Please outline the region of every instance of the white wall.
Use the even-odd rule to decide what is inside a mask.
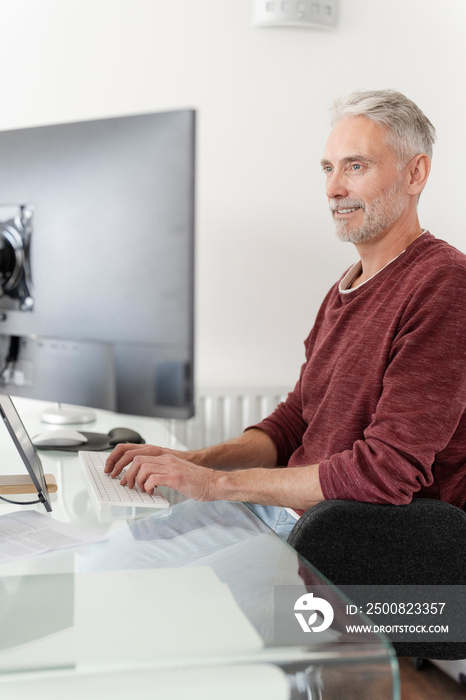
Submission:
[[[197,378],[201,384],[294,384],[303,356],[302,346],[324,293],[356,256],[351,245],[337,242],[328,212],[319,162],[328,132],[328,107],[333,96],[357,89],[397,88],[415,100],[437,127],[438,137],[431,180],[421,200],[421,223],[438,236],[466,251],[461,203],[466,182],[463,164],[466,149],[464,68],[466,64],[466,3],[460,0],[341,0],[340,28],[334,33],[316,30],[252,28],[250,20],[251,0],[3,0],[0,4],[3,31],[0,43],[0,129],[190,106],[198,109]]]

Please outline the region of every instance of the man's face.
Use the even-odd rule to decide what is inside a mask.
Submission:
[[[389,231],[402,216],[408,205],[409,198],[405,192],[402,172],[399,168],[397,155],[386,143],[386,135],[383,129],[365,117],[358,116],[343,119],[336,124],[327,141],[322,164],[327,179],[326,190],[331,212],[335,222],[337,235],[342,240],[354,243],[362,243]]]

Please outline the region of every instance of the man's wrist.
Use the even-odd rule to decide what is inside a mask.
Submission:
[[[243,500],[240,487],[239,489],[238,479],[241,479],[241,471],[224,472],[222,471],[212,470],[212,490],[213,500],[238,501]]]
[[[199,466],[209,466],[205,461],[207,456],[206,454],[206,450],[200,449],[198,450],[191,450],[186,452],[184,458],[188,461]]]
[[[215,446],[189,451],[185,453],[185,459],[199,466],[203,466],[215,470],[222,470],[225,466],[225,462],[229,459],[225,455],[225,448],[221,445]]]

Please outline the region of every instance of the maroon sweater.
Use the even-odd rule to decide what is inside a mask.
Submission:
[[[406,251],[366,283],[345,294],[335,285],[324,300],[311,333],[305,342],[306,360],[295,388],[270,416],[256,426],[266,432],[277,446],[279,466],[296,467],[319,463],[319,477],[325,499],[346,499],[377,503],[407,504],[415,497],[434,498],[463,507],[466,501],[466,255],[426,232],[409,246]]]

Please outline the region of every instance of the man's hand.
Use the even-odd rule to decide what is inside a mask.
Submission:
[[[114,478],[118,476],[124,468],[128,467],[120,483],[132,489],[136,484],[151,495],[155,487],[162,485],[173,489],[192,499],[200,501],[215,500],[215,487],[218,476],[214,470],[194,464],[186,459],[189,455],[185,453],[153,446],[130,445],[126,444],[117,446],[107,460],[105,472]]]
[[[131,463],[137,455],[157,457],[167,454],[173,455],[189,461],[191,453],[173,450],[166,448],[153,445],[129,444],[126,443],[122,444],[118,444],[113,450],[106,461],[105,472],[109,474],[114,478],[119,475],[121,471]]]
[[[317,464],[293,469],[277,468],[275,447],[268,436],[260,430],[252,429],[238,438],[204,450],[182,452],[156,446],[123,444],[117,446],[107,459],[105,472],[116,478],[126,466],[128,470],[120,482],[132,488],[136,484],[149,493],[158,485],[171,488],[194,500],[218,500],[241,501],[270,505],[286,506],[305,510],[323,499],[319,480]],[[232,468],[224,472],[225,467]]]

